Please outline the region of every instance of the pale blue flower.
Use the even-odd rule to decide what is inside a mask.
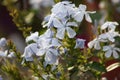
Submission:
[[[63,39],[66,31],[67,33],[67,34],[69,38],[73,38],[76,34],[76,32],[69,26],[77,26],[77,23],[73,22],[66,22],[68,21],[60,22],[58,19],[55,24],[54,22],[54,27],[58,28],[57,29],[56,37],[60,39]]]
[[[58,56],[59,54],[57,49],[50,49],[46,52],[45,57],[45,61],[47,64],[51,64],[58,65]]]
[[[112,54],[114,58],[119,58],[119,54],[118,53],[120,52],[120,48],[115,47],[115,45],[113,43],[112,45],[106,46],[103,47],[103,51],[105,51],[105,57],[109,58],[109,56],[110,58]]]
[[[52,11],[51,9],[52,13],[59,14],[57,13],[62,13],[62,15],[63,17],[70,16],[73,12],[75,5],[73,3],[72,5],[70,1],[63,1],[61,2],[60,2],[53,6]]]
[[[1,38],[0,41],[0,48],[4,47],[7,43],[7,40],[5,38]]]
[[[85,46],[85,41],[87,40],[82,39],[78,39],[80,38],[76,39],[76,43],[75,48],[79,48],[83,49]]]
[[[83,22],[82,21],[84,17],[85,14],[85,17],[86,21],[91,22],[92,22],[92,20],[89,14],[92,14],[96,12],[94,11],[90,12],[92,11],[86,11],[87,8],[86,5],[80,4],[79,7],[74,10],[74,15],[71,16],[77,21],[79,22]]]
[[[43,28],[46,27],[50,28],[54,26],[53,23],[55,23],[55,22],[57,18],[56,19],[56,14],[52,13],[52,14],[45,17],[44,21],[48,23],[44,24],[43,23]]]
[[[51,64],[58,65],[58,58],[59,54],[57,49],[53,48],[46,48],[44,49],[40,49],[36,54],[37,56],[41,56],[45,55],[45,62],[46,64],[44,65]]]
[[[22,56],[23,57],[27,60],[25,61],[32,61],[33,60],[32,57],[34,55],[38,52],[39,48],[37,44],[35,43],[33,43],[31,44],[26,47],[25,48],[24,52]]]
[[[94,39],[88,43],[88,47],[91,48],[95,47],[94,48],[94,49],[99,50],[101,49],[100,42],[102,41],[98,38],[96,38]]]
[[[0,57],[6,57],[11,58],[16,56],[14,55],[15,53],[11,51],[6,50],[4,51],[1,50],[0,53]]]
[[[112,42],[115,42],[115,37],[120,36],[120,34],[118,32],[110,31],[109,32],[101,34],[100,36],[99,34],[99,38],[100,38],[104,40],[108,40]]]
[[[61,46],[60,42],[57,40],[59,39],[53,38],[48,39],[50,38],[47,39],[44,39],[42,38],[39,43],[38,45],[40,46],[40,47],[37,53],[35,54],[38,56],[42,56],[43,55],[53,47],[55,47],[56,48]]]
[[[115,30],[117,25],[120,25],[116,22],[112,22],[108,21],[106,22],[101,26],[101,30],[104,30],[108,28],[108,30],[116,31]]]
[[[37,32],[33,32],[35,33],[31,33],[31,35],[26,38],[26,42],[32,41],[32,40],[36,42],[37,42],[37,41],[39,38],[39,33]]]

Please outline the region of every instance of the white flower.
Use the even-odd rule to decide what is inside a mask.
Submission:
[[[112,45],[106,46],[103,47],[103,51],[105,51],[105,55],[107,58],[111,57],[112,53],[114,58],[119,58],[118,52],[120,52],[120,49],[116,47],[115,46],[113,43]]]
[[[58,28],[57,29],[56,37],[60,39],[63,39],[64,37],[65,31],[66,31],[69,38],[73,38],[76,34],[76,32],[69,26],[76,26],[78,25],[74,22],[66,22],[68,21],[60,22],[58,19],[55,24],[54,22],[54,27]]]
[[[61,46],[61,45],[58,40],[59,39],[53,38],[48,39],[50,38],[46,39],[41,38],[43,39],[39,40],[40,41],[38,45],[40,46],[40,47],[37,53],[36,54],[37,56],[41,56],[43,55],[48,51],[50,50],[48,49],[52,49],[50,48],[55,47],[56,48]]]
[[[43,26],[44,27],[48,26],[47,27],[49,28],[53,27],[55,23],[59,20],[62,21],[66,20],[66,17],[70,17],[71,14],[72,16],[74,9],[75,5],[74,4],[70,4],[72,3],[68,1],[63,1],[61,2],[60,2],[53,6],[52,10],[50,11],[52,11],[51,15],[49,15],[44,18]],[[44,24],[46,21],[48,23]]]
[[[94,49],[99,50],[101,49],[100,42],[104,41],[98,38],[95,38],[95,39],[89,42],[88,45],[89,48],[93,48],[94,46]]]
[[[51,29],[47,29],[47,30],[44,34],[40,36],[38,42],[37,42],[40,47],[44,49],[44,48],[57,47],[61,46],[61,45],[60,41],[56,38],[54,38],[54,33]]]
[[[61,2],[60,2],[53,6],[53,7],[51,11],[53,12],[51,13],[57,14],[61,13],[63,17],[70,16],[73,12],[75,5],[73,3],[72,5],[70,1],[63,1]]]
[[[109,32],[101,34],[100,36],[99,34],[99,38],[100,38],[104,40],[108,40],[112,42],[115,42],[115,37],[120,36],[120,34],[118,32],[110,31]]]
[[[8,52],[8,50],[4,51],[0,51],[0,57],[6,57]]]
[[[7,43],[7,40],[5,38],[1,38],[0,41],[0,48],[4,47]]]
[[[32,40],[36,42],[37,42],[37,41],[39,38],[39,33],[37,32],[33,32],[35,33],[31,33],[31,35],[26,38],[26,42],[32,41]]]
[[[78,39],[80,38],[76,39],[76,43],[75,48],[79,48],[83,49],[85,45],[85,41],[87,40],[82,39]]]
[[[114,31],[115,30],[117,25],[120,25],[116,22],[112,22],[108,21],[106,22],[101,26],[101,30],[104,30],[108,28],[110,30]]]
[[[37,44],[35,43],[33,43],[31,44],[26,47],[25,48],[24,52],[22,56],[23,57],[27,60],[25,61],[32,61],[32,56],[36,54],[38,52],[39,48]]]
[[[45,56],[45,60],[46,64],[51,64],[58,65],[58,56],[59,54],[57,49],[50,49],[46,52]]]
[[[72,16],[76,21],[81,22],[83,19],[85,14],[85,18],[88,22],[92,22],[91,18],[89,14],[91,13],[95,13],[95,11],[91,12],[92,11],[86,11],[86,5],[80,4],[79,7],[74,10],[74,15]]]
[[[43,23],[43,27],[47,27],[46,26],[49,28],[53,27],[55,22],[58,18],[57,19],[56,14],[52,13],[51,15],[46,16],[44,20],[46,20],[44,21],[48,23],[44,24]]]
[[[4,50],[6,51],[0,51],[0,57],[6,57],[10,58],[15,57],[14,52],[9,51],[8,53],[8,50]]]

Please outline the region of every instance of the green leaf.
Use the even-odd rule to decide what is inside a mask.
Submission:
[[[88,65],[91,67],[91,68],[100,72],[106,72],[105,66],[104,65],[97,62],[94,62]]]

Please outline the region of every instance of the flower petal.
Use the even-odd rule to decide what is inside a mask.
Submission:
[[[59,22],[61,21],[55,18],[53,21],[53,23],[54,27],[59,28],[63,28],[65,26],[61,23],[63,22]]]
[[[59,28],[61,29],[57,29],[56,37],[60,39],[63,39],[64,37],[65,32],[65,28]]]
[[[71,38],[75,37],[76,33],[72,28],[68,27],[66,27],[67,33],[69,38]]]
[[[100,50],[101,49],[100,42],[98,41],[96,41],[94,47],[96,50]]]
[[[110,56],[111,58],[112,52],[112,50],[108,50],[107,52],[106,50],[105,57],[109,58]]]
[[[45,54],[46,50],[44,49],[39,49],[37,53],[35,54],[38,56],[43,56]]]
[[[53,47],[54,46],[59,46],[57,47],[61,46],[60,42],[57,40],[59,39],[53,38],[51,43]]]
[[[92,42],[91,40],[88,44],[88,47],[91,48],[93,48],[94,44],[95,44],[94,39]]]
[[[118,53],[114,50],[113,51],[113,56],[115,59],[119,58],[119,57]]]
[[[31,33],[31,35],[26,38],[26,42],[28,42],[32,40],[36,42],[38,39],[38,37],[39,33],[37,32],[33,32],[35,33]]]
[[[79,6],[79,10],[84,11],[86,11],[87,8],[86,5],[80,4]]]
[[[92,20],[89,14],[87,13],[85,13],[85,17],[86,21],[90,22],[91,24]]]
[[[120,48],[115,47],[114,50],[118,51],[119,52],[120,52]]]
[[[80,12],[78,12],[74,15],[73,16],[74,19],[78,22],[82,22],[84,15],[84,13],[79,11]]]
[[[57,56],[56,56],[52,53],[49,51],[48,50],[45,56],[45,62],[47,62],[49,64],[55,64],[57,61]]]
[[[105,22],[101,27],[101,30],[103,30],[107,28],[109,24],[109,22]]]

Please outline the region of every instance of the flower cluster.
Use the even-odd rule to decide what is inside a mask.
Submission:
[[[76,35],[75,27],[76,28],[78,27],[80,22],[82,22],[85,14],[85,18],[88,22],[92,22],[91,17],[90,19],[89,13],[93,13],[95,12],[86,11],[86,6],[81,4],[77,8],[75,5],[68,1],[63,1],[54,5],[52,9],[51,10],[51,14],[45,17],[43,22],[43,26],[44,28],[47,27],[47,29],[45,33],[39,36],[39,32],[31,33],[31,35],[26,38],[26,42],[33,41],[33,43],[29,44],[25,49],[23,56],[26,60],[27,61],[32,61],[33,59],[33,55],[37,56],[41,56],[45,55],[44,60],[46,65],[48,64],[57,65],[59,61],[59,56],[60,54],[65,52],[65,49],[62,42],[67,35],[70,38],[74,38]],[[83,39],[76,39],[76,44],[74,48],[84,48],[85,40]],[[63,49],[61,52],[60,48],[63,47]]]
[[[115,42],[115,37],[120,37],[120,34],[114,30],[117,28],[115,27],[119,24],[116,22],[112,22],[108,21],[104,23],[100,28],[101,31],[99,32],[103,32],[101,34],[97,36],[97,37],[88,43],[88,47],[91,48],[95,47],[94,48],[94,49],[99,50],[101,49],[101,47],[100,43],[106,43],[110,44],[106,46],[107,45],[103,46],[102,52],[103,50],[105,52],[105,56],[108,58],[111,57],[112,53],[114,58],[119,58],[118,52],[120,52],[120,49],[115,46],[116,45]]]

